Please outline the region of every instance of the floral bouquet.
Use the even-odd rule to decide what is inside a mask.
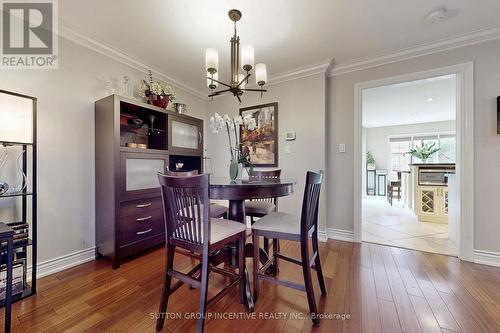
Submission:
[[[253,171],[253,165],[250,161],[249,151],[242,149],[240,139],[239,132],[240,126],[245,126],[250,130],[256,129],[256,122],[252,115],[248,115],[244,117],[238,116],[232,118],[227,115],[221,116],[216,112],[210,119],[210,126],[212,130],[212,133],[216,134],[225,129],[228,137],[231,160],[229,172],[232,181],[242,175],[239,169],[240,165],[246,169],[249,176]]]
[[[170,85],[165,85],[157,81],[153,81],[153,78],[151,70],[148,71],[149,83],[144,80],[140,83],[138,93],[140,97],[147,99],[148,103],[159,107],[166,108],[169,101],[174,101],[176,96],[174,91]]]

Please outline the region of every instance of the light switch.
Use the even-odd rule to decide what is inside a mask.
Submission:
[[[346,145],[344,144],[339,144],[339,147],[338,148],[340,153],[345,153],[346,151]]]
[[[291,150],[289,145],[286,145],[284,149],[284,153],[287,154],[291,154]]]

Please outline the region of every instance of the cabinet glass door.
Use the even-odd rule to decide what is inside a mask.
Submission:
[[[172,146],[180,148],[194,149],[198,149],[199,141],[199,135],[198,126],[187,123],[176,121],[172,121]]]
[[[157,154],[129,153],[122,152],[121,155],[121,186],[120,184],[122,194],[121,199],[126,200],[139,199],[144,197],[159,196],[161,192],[158,177],[159,172],[164,173],[168,165],[168,157],[163,155]]]
[[[202,149],[202,122],[194,119],[186,119],[174,116],[170,116],[169,121],[169,134],[170,132],[169,149],[173,150],[189,152],[200,152]]]
[[[165,163],[164,159],[145,159],[127,158],[125,162],[126,163],[125,182],[125,191],[134,191],[156,188],[160,187],[157,174],[159,172],[164,172],[165,168]]]

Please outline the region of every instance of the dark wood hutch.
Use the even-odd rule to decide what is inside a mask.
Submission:
[[[95,149],[96,257],[104,256],[112,259],[114,269],[119,268],[122,258],[161,244],[165,241],[160,189],[157,174],[168,169],[185,171],[196,170],[203,173],[203,121],[199,119],[116,95],[112,95],[95,102]]]

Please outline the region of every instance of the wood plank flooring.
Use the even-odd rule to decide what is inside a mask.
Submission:
[[[209,309],[209,317],[206,321],[206,332],[391,332],[500,332],[500,269],[460,261],[456,258],[367,243],[358,244],[330,240],[319,245],[328,295],[321,299],[315,273],[313,274],[315,291],[320,312],[332,318],[322,320],[318,328],[313,328],[307,316],[308,308],[306,295],[295,290],[262,282],[261,295],[254,314],[249,318],[243,306],[239,304],[236,290]],[[155,315],[159,303],[164,263],[164,249],[160,248],[125,262],[120,269],[113,271],[110,262],[105,259],[89,263],[40,279],[38,295],[13,305],[13,332],[155,332]],[[168,318],[163,332],[195,332],[195,316],[198,306],[198,291],[183,286],[170,298]],[[284,262],[280,266],[280,277],[297,282],[303,281],[301,269]],[[210,293],[214,294],[227,281],[215,274],[211,274]],[[284,242],[281,249],[289,255],[300,257],[298,244]],[[175,260],[176,266],[188,271],[191,260],[178,254]],[[247,267],[251,268],[251,260],[247,258]]]

